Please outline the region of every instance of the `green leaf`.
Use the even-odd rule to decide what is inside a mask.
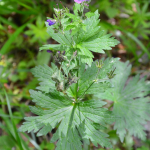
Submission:
[[[83,25],[85,26],[85,30],[84,31],[81,27],[78,32],[81,34],[76,33],[79,35],[74,35],[78,37],[76,41],[77,44],[83,41],[85,41],[89,38],[93,36],[99,31],[100,27],[99,25],[98,27],[99,22],[99,18],[98,20],[99,16],[98,11],[95,11],[94,16],[91,17],[86,19],[83,21]]]
[[[82,65],[79,70],[79,78],[80,76],[78,91],[78,96],[80,96],[84,94],[96,94],[102,92],[104,92],[106,89],[111,87],[111,84],[109,78],[108,79],[107,74],[110,70],[114,69],[115,64],[118,63],[118,58],[107,58],[105,61],[104,58],[99,61],[102,63],[102,67],[100,68],[97,67],[97,65],[98,61],[92,63],[92,66],[87,68],[85,72],[85,65],[82,64]],[[70,89],[68,90],[69,94],[71,91],[69,91]]]
[[[80,15],[78,13],[81,9],[81,5],[77,3],[75,3],[75,6],[73,8],[74,13],[76,16]]]
[[[43,52],[38,52],[37,59],[37,65],[39,65],[48,64],[50,60],[51,56],[51,54],[46,51],[41,51]]]
[[[112,123],[114,121],[114,117],[112,115],[111,117],[111,112],[108,112],[107,109],[103,108],[101,108],[104,104],[105,106],[105,102],[98,100],[90,100],[83,102],[79,103],[78,109],[76,110],[76,114],[74,118],[74,119],[77,124],[77,120],[78,122],[82,122],[79,127],[79,131],[83,139],[90,139],[96,147],[98,143],[103,147],[111,147],[111,145],[106,137],[108,137],[108,135],[102,132],[102,128],[98,130],[97,129],[93,123],[97,123],[101,125],[101,126],[105,126],[107,122],[108,123]]]
[[[83,73],[82,69],[85,70],[85,65],[82,66],[80,71],[79,72],[79,78],[80,76],[79,85],[78,96],[82,95],[94,81],[96,79],[96,75],[98,71],[98,68],[96,66],[96,62],[94,62],[91,67],[87,67],[89,68],[84,72]]]
[[[42,50],[48,50],[48,49],[52,50],[63,51],[67,49],[68,47],[69,46],[58,44],[49,44],[47,45],[43,45],[42,48],[41,46],[39,50],[41,51]]]
[[[87,48],[83,47],[82,46],[78,44],[77,47],[78,49],[79,47],[78,55],[80,55],[81,59],[82,64],[83,63],[87,63],[90,67],[91,65],[91,64],[93,61],[94,56],[93,56],[92,52],[90,52]]]
[[[46,23],[47,29],[48,34],[55,40],[62,45],[66,45],[71,46],[71,38],[72,40],[70,33],[70,31],[66,31],[63,33],[55,33],[53,29],[53,26],[48,26],[48,23]]]
[[[104,126],[113,122],[115,117],[106,109],[101,107],[107,103],[97,99],[94,100],[80,101],[76,103],[73,99],[71,99],[62,93],[57,91],[53,89],[53,91],[49,90],[48,94],[38,91],[30,90],[30,94],[33,99],[32,101],[36,103],[36,107],[30,107],[31,112],[39,116],[29,117],[25,118],[26,122],[20,127],[19,131],[26,132],[24,131],[32,132],[30,131],[37,132],[37,136],[45,135],[53,129],[58,125],[59,125],[57,132],[54,135],[52,141],[59,140],[57,144],[57,149],[63,149],[70,150],[75,149],[82,150],[81,144],[82,146],[81,140],[84,139],[91,140],[96,147],[98,143],[103,147],[110,147],[111,145],[108,139],[107,140],[108,135],[103,132]],[[33,69],[32,68],[32,73],[37,77],[38,77],[40,81],[50,81],[51,76],[53,71],[54,65],[53,65],[52,69],[45,65],[43,66],[39,66]],[[93,66],[94,70],[89,76],[89,79],[92,80],[94,71],[97,68]],[[84,64],[80,73],[81,74],[85,71],[82,69],[86,66]],[[90,74],[90,69],[86,71]]]
[[[115,37],[111,37],[111,34],[103,35],[102,35],[100,31],[97,35],[98,36],[94,39],[93,40],[89,39],[88,40],[81,43],[80,44],[81,46],[87,48],[87,49],[92,51],[95,52],[104,53],[104,50],[109,50],[113,49],[110,47],[114,47],[116,45],[120,43],[115,39],[113,38]],[[95,38],[95,35],[94,36]]]
[[[23,147],[24,143],[21,138],[19,133],[18,132],[13,120],[13,116],[11,108],[9,98],[8,100],[8,96],[5,90],[4,88],[4,91],[6,98],[8,109],[11,120],[12,126],[13,124],[13,129],[15,137],[15,139],[19,142],[17,143],[20,149],[21,150],[23,150]]]
[[[0,149],[3,150],[10,150],[11,148],[16,146],[16,144],[10,136],[9,136],[4,135],[0,137]]]
[[[75,29],[77,25],[73,23],[68,25],[65,27],[65,30],[71,30]]]
[[[104,130],[103,125],[107,125],[104,123],[110,123],[115,120],[114,119],[113,116],[109,115],[112,113],[108,112],[107,113],[107,109],[101,108],[105,103],[105,102],[97,100],[90,100],[88,101],[79,103],[76,108],[74,114],[74,119],[72,125],[72,126],[76,126],[76,128],[73,128],[73,133],[71,134],[75,134],[74,136],[78,137],[76,129],[77,129],[80,134],[80,135],[82,138],[83,139],[90,139],[96,147],[98,142],[102,147],[106,146],[107,147],[111,147],[110,143],[109,142],[106,137],[109,136],[101,131],[103,128]],[[73,144],[74,140],[72,137],[74,135],[70,135],[71,130],[69,130],[69,132],[66,137],[69,143],[74,145],[75,149],[79,148],[80,145],[75,143]],[[53,142],[57,140],[58,136],[56,131],[52,140],[53,140]],[[99,123],[99,128],[97,129],[93,123],[93,121]],[[71,141],[69,140],[70,138],[68,137],[71,137]],[[81,138],[77,138],[78,140]],[[65,142],[66,141],[62,142],[65,143]],[[67,143],[66,146],[67,148]]]
[[[10,25],[15,29],[19,28],[18,27],[16,24],[10,21],[9,21],[3,17],[1,15],[0,17],[0,21],[4,23],[5,24]]]
[[[64,14],[74,20],[76,20],[81,19],[79,17],[73,14],[69,13],[66,13]]]
[[[9,47],[19,34],[22,32],[29,22],[31,22],[36,18],[34,18],[32,19],[17,29],[9,38],[6,43],[5,43],[1,49],[0,54],[2,54],[2,55],[7,53],[9,51]]]
[[[35,68],[31,69],[31,71],[34,76],[40,78],[37,80],[41,81],[40,84],[41,85],[36,88],[42,91],[47,93],[51,90],[55,89],[55,83],[51,78],[52,75],[57,68],[57,67],[52,64],[52,68],[51,68],[44,64],[45,65],[36,66]]]
[[[85,64],[87,63],[90,67],[93,61],[93,58],[91,57],[86,56],[82,55],[80,56],[81,58],[81,62]]]
[[[36,25],[30,24],[27,25],[29,29],[30,30],[25,31],[24,33],[29,36],[31,37],[30,42],[33,43],[35,42],[44,43],[48,40],[50,36],[48,35],[46,31],[48,29],[45,27],[45,23],[42,19],[41,16],[38,16],[36,20]]]
[[[80,30],[74,35],[73,39],[74,39],[76,43],[78,48],[80,47],[81,52],[83,52],[83,49],[85,54],[89,54],[89,50],[95,52],[104,53],[104,50],[109,50],[113,49],[110,47],[113,47],[119,43],[113,36],[112,38],[110,34],[104,35],[104,31],[102,31],[100,30],[99,21],[99,15],[98,11],[95,11],[93,16],[90,17],[84,20],[83,21],[83,25],[85,26],[85,30],[81,28],[77,29]],[[84,58],[82,62],[85,62]],[[90,57],[89,60],[90,62],[90,59],[93,57]]]
[[[127,36],[129,37],[137,43],[148,56],[150,59],[150,53],[143,43],[131,33],[130,32],[126,32]]]
[[[89,51],[87,51],[89,50],[79,45],[77,45],[77,48],[81,49],[80,50],[78,54],[81,55],[89,57],[94,58],[93,54]]]
[[[84,15],[89,18],[95,15],[93,12],[88,12]]]
[[[98,11],[97,9],[94,13],[94,16],[91,17],[86,19],[83,23],[84,23],[85,26],[86,24],[86,34],[85,32],[82,40],[84,41],[90,37],[93,37],[91,36],[95,35],[95,33],[97,33],[100,28],[100,26],[98,26],[100,21],[99,16],[100,16],[98,12]]]
[[[118,9],[111,7],[110,7],[106,9],[106,13],[109,18],[114,18],[118,13]]]
[[[55,148],[55,144],[44,141],[40,144],[40,148],[43,150],[44,149],[50,150],[54,150]]]
[[[115,123],[114,129],[116,129],[122,142],[123,142],[126,133],[126,129],[128,130],[130,135],[133,135],[138,137],[144,140],[146,135],[144,131],[144,128],[142,124],[146,124],[146,120],[150,120],[149,115],[150,109],[149,98],[145,97],[148,93],[149,89],[148,84],[147,86],[144,78],[140,79],[138,75],[129,81],[129,82],[126,86],[126,82],[131,71],[131,64],[130,66],[128,62],[125,63],[119,62],[116,64],[116,68],[117,68],[115,72],[116,76],[111,81],[114,86],[114,88],[107,89],[105,92],[100,94],[99,97],[110,100],[115,102],[114,103],[113,114],[118,118]]]
[[[80,140],[81,140],[81,138],[78,133],[78,131],[75,127],[74,129],[70,129],[68,132],[67,137],[63,135],[61,135],[60,139],[57,143],[57,147],[56,150],[65,150],[63,149],[68,150],[82,150],[81,144],[82,146],[82,144]],[[55,141],[56,141],[56,139],[54,140],[53,138],[51,139]],[[55,134],[54,136],[56,136]],[[57,131],[58,133],[58,130]]]

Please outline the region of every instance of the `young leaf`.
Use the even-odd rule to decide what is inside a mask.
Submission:
[[[78,16],[80,11],[81,11],[81,5],[77,3],[75,3],[75,6],[73,8],[74,13],[77,17]],[[82,9],[82,11],[83,11],[83,10]]]
[[[85,40],[93,36],[99,31],[100,27],[101,26],[98,26],[100,21],[99,18],[100,15],[99,14],[97,9],[94,13],[94,16],[90,17],[83,21],[83,24],[86,25],[86,31],[82,31],[84,32],[79,35],[82,35],[82,40],[80,41],[87,41]]]
[[[82,58],[81,57],[81,62],[85,63],[87,61],[90,66],[92,61],[93,56],[94,55],[90,54],[90,51],[101,53],[104,53],[104,50],[109,50],[113,49],[110,47],[113,47],[119,43],[113,36],[112,38],[110,34],[104,35],[104,31],[100,30],[99,21],[99,15],[98,11],[95,11],[94,15],[84,20],[83,21],[82,23],[85,27],[85,29],[79,28],[78,31],[73,37],[74,40],[77,45],[77,49],[78,47],[80,49],[79,54]]]

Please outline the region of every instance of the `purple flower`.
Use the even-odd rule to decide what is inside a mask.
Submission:
[[[90,1],[88,0],[73,0],[77,3],[81,3],[85,1]]]
[[[47,50],[48,53],[52,53],[52,51],[51,50]]]
[[[47,20],[49,26],[54,25],[56,23],[50,19]]]

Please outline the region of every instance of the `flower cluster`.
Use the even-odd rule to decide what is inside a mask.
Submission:
[[[52,19],[48,19],[47,21],[49,26],[51,26],[55,24],[57,22],[50,20]],[[90,1],[88,0],[74,0],[75,2],[80,4],[81,3],[85,1]],[[56,10],[55,8],[55,14],[56,12],[57,8]]]

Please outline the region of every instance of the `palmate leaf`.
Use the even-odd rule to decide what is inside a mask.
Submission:
[[[114,119],[113,115],[106,108],[102,108],[106,103],[96,98],[85,101],[80,101],[76,102],[72,99],[62,93],[55,90],[55,87],[52,91],[51,86],[48,91],[43,90],[43,88],[40,88],[41,91],[37,91],[31,90],[30,91],[31,96],[36,104],[36,107],[30,107],[31,112],[37,115],[33,117],[25,117],[26,122],[21,126],[19,130],[25,132],[25,131],[32,132],[38,132],[37,135],[40,136],[45,135],[53,129],[58,125],[59,125],[57,132],[54,135],[52,141],[59,140],[57,144],[57,149],[62,150],[60,149],[71,150],[82,150],[82,140],[84,139],[92,141],[95,146],[99,144],[104,147],[111,147],[110,141],[106,138],[109,136],[102,131],[106,125],[112,123]],[[51,77],[54,67],[50,68],[45,65],[41,66],[32,69],[33,74],[38,77],[40,81],[51,82]]]
[[[108,111],[104,108],[100,108],[106,103],[102,101],[98,100],[89,100],[85,102],[77,103],[75,103],[70,100],[69,100],[59,93],[52,94],[46,95],[41,92],[37,92],[32,90],[30,92],[32,99],[33,97],[33,102],[35,102],[37,106],[41,106],[40,107],[30,107],[31,111],[40,116],[32,117],[27,117],[25,118],[26,122],[21,126],[19,130],[24,132],[26,131],[31,132],[32,130],[35,132],[39,131],[37,135],[39,136],[44,135],[51,131],[58,123],[60,123],[59,127],[57,131],[54,135],[54,140],[61,139],[58,143],[58,148],[63,147],[62,149],[69,150],[82,150],[81,146],[81,142],[79,139],[90,139],[96,147],[98,143],[99,144],[104,147],[111,147],[110,143],[106,137],[108,137],[109,136],[101,131],[106,124],[107,123],[111,123],[114,121],[114,117],[110,114],[112,113]],[[98,130],[93,123],[97,123],[102,125]],[[77,140],[76,137],[81,137]]]
[[[99,15],[98,11],[95,11],[92,16],[84,20],[83,21],[83,25],[85,26],[85,30],[81,28],[79,30],[73,37],[74,40],[77,45],[77,49],[78,47],[80,50],[80,54],[78,55],[81,55],[81,62],[84,63],[87,61],[87,62],[90,66],[92,61],[93,56],[91,52],[90,51],[101,53],[104,53],[104,50],[109,50],[113,49],[110,47],[113,47],[118,44],[119,44],[119,41],[118,41],[112,37],[111,38],[111,34],[108,34],[104,35],[104,31],[100,29],[99,22]]]
[[[34,117],[27,117],[24,119],[28,121],[24,123],[24,124],[20,129],[22,132],[27,131],[29,132],[33,130],[36,132],[40,129],[44,127],[50,126],[50,127],[48,131],[50,132],[52,128],[53,128],[58,124],[56,123],[60,122],[63,117],[70,111],[71,111],[71,102],[68,100],[57,91],[55,91],[49,95],[48,94],[46,95],[43,93],[39,91],[30,90],[31,97],[33,98],[33,102],[35,102],[37,106],[41,106],[39,107],[30,107],[31,111],[40,116]],[[43,135],[41,132],[40,135]],[[44,119],[48,118],[47,119],[47,120]]]
[[[111,37],[111,34],[103,35],[104,31],[100,30],[99,21],[101,21],[97,18],[99,18],[99,14],[98,11],[95,11],[95,15],[90,17],[83,21],[83,24],[86,26],[86,30],[80,29],[80,34],[78,35],[80,36],[74,35],[78,37],[76,41],[76,42],[79,48],[80,47],[90,50],[94,52],[104,53],[103,49],[104,50],[111,50],[111,47],[113,47],[118,44],[119,44],[119,41],[115,39],[113,38],[115,37]]]
[[[150,114],[150,100],[146,97],[145,97],[148,93],[149,88],[146,84],[145,79],[140,79],[138,75],[129,81],[129,82],[126,86],[126,82],[131,71],[131,66],[128,62],[124,63],[118,62],[116,65],[116,73],[115,71],[116,76],[112,79],[112,83],[114,86],[114,88],[106,89],[108,90],[103,93],[99,94],[99,97],[110,100],[115,102],[114,103],[113,114],[118,118],[115,123],[114,127],[117,131],[122,142],[123,142],[126,133],[126,129],[128,130],[130,135],[133,135],[138,137],[144,140],[145,139],[145,135],[144,128],[142,124],[146,124],[146,120],[150,120],[149,116]]]

